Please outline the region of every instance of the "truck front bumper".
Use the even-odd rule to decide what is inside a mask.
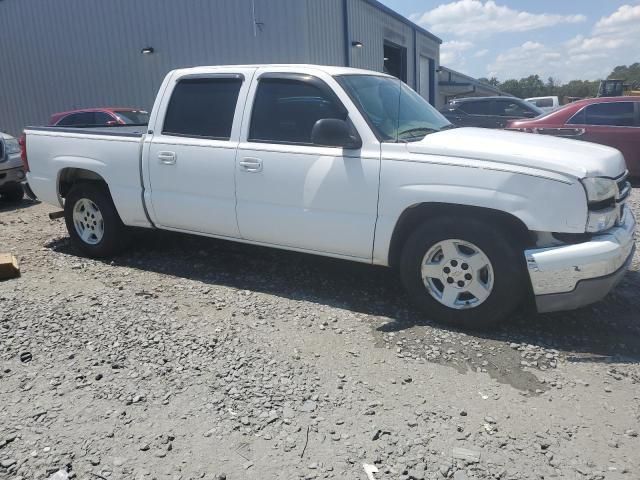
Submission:
[[[18,184],[24,181],[26,177],[25,176],[24,169],[21,167],[4,170],[0,170],[0,190],[3,186],[11,184]]]
[[[546,248],[526,250],[525,255],[537,308],[540,313],[575,309],[601,300],[620,282],[630,266],[635,250],[635,218],[629,209],[625,207],[625,215],[620,225],[593,237],[590,241],[577,244]]]

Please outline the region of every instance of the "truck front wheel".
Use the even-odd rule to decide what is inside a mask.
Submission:
[[[110,257],[120,252],[126,245],[128,233],[117,212],[107,188],[101,184],[95,183],[80,183],[72,187],[65,200],[65,220],[68,231],[75,245],[89,257],[98,258]]]
[[[522,303],[526,290],[526,273],[522,253],[518,246],[511,243],[514,238],[495,226],[472,218],[436,218],[421,225],[407,239],[400,260],[400,267],[402,280],[411,298],[432,320],[469,329],[481,329],[493,326],[505,320]]]

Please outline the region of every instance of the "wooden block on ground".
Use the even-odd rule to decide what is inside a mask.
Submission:
[[[19,267],[16,257],[8,253],[0,253],[0,280],[10,279],[20,276],[20,271]]]

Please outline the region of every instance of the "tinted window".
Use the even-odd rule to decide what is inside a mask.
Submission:
[[[115,124],[115,119],[110,115],[103,112],[95,112],[95,114],[94,121],[96,125],[106,125],[110,122],[114,122]]]
[[[470,101],[468,102],[462,102],[455,104],[457,107],[457,109],[471,115],[490,115],[490,101]]]
[[[80,113],[70,114],[59,121],[57,125],[62,126],[78,126],[95,125],[94,114],[93,112],[82,112]]]
[[[181,80],[175,87],[165,115],[163,134],[193,137],[200,137],[226,140],[230,138],[234,115],[242,80],[237,78],[199,78]]]
[[[577,125],[584,125],[585,123],[585,116],[586,108],[584,108],[572,116],[566,123],[572,125],[570,124]]]
[[[588,125],[625,126],[634,126],[634,104],[631,102],[615,102],[611,103],[603,103],[586,106],[585,113],[586,118],[585,123]]]
[[[549,98],[546,98],[542,99],[538,99],[530,102],[534,104],[539,107],[543,107],[545,108],[552,107],[554,106],[553,101],[553,99]]]
[[[521,117],[532,111],[524,106],[514,101],[495,100],[495,115],[501,116],[516,117]]]
[[[286,79],[269,79],[260,80],[255,99],[253,108],[249,139],[253,141],[281,143],[311,144],[311,134],[313,127],[318,120],[330,118],[346,119],[345,110],[332,95],[325,90],[308,82]]]
[[[141,110],[127,110],[125,111],[115,111],[114,113],[119,117],[121,121],[127,124],[147,125],[149,121],[149,116],[148,112]]]

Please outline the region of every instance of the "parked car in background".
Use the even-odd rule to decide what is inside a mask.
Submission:
[[[561,107],[559,97],[555,96],[546,96],[544,97],[531,97],[524,100],[535,105],[539,108],[545,112],[549,112]]]
[[[121,125],[144,125],[148,124],[149,118],[148,112],[143,110],[130,108],[94,108],[90,109],[86,109],[70,111],[53,114],[50,118],[49,125],[70,127],[77,126],[98,126]]]
[[[542,117],[534,119],[513,121],[508,124],[508,129],[532,133],[551,135],[597,143],[613,147],[621,151],[626,161],[631,176],[640,177],[640,97],[604,97],[581,100],[565,106]]]
[[[63,208],[67,227],[74,244],[90,257],[113,256],[127,244],[128,226],[164,229],[310,253],[397,268],[410,297],[431,319],[471,328],[485,327],[507,318],[533,294],[539,312],[572,309],[602,299],[624,275],[634,255],[635,219],[626,204],[629,191],[624,160],[618,150],[586,143],[498,130],[455,128],[422,97],[392,76],[352,68],[302,65],[193,67],[170,72],[160,87],[149,127],[74,128],[54,127],[27,127],[24,158],[30,184],[40,200]]]
[[[18,141],[13,137],[0,131],[0,198],[11,201],[17,201],[23,198],[24,192],[21,184],[25,179],[25,174],[21,158],[21,150]]]
[[[504,128],[509,120],[538,117],[545,112],[536,106],[521,99],[513,97],[495,96],[497,97],[474,97],[454,99],[439,111],[451,122],[458,127]]]

